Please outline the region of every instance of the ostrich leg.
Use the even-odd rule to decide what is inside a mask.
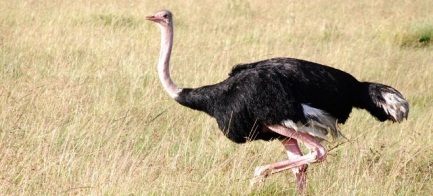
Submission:
[[[295,160],[303,156],[303,155],[298,145],[298,143],[295,139],[290,138],[286,139],[281,140],[281,141],[285,148],[288,156],[289,160]],[[296,179],[297,187],[300,192],[303,192],[305,188],[306,184],[306,179],[307,175],[306,173],[308,166],[309,165],[301,165],[303,166],[293,168],[291,169],[295,175]]]
[[[298,188],[305,188],[306,182],[306,176],[305,172],[306,168],[302,170],[302,167],[306,167],[308,163],[320,162],[325,161],[327,153],[325,148],[312,136],[306,133],[300,132],[293,130],[281,125],[271,125],[266,127],[270,130],[285,136],[289,138],[287,142],[282,141],[290,155],[296,158],[279,162],[272,164],[260,166],[255,169],[254,175],[254,179],[261,179],[259,180],[253,180],[253,182],[262,182],[264,178],[275,173],[281,172],[290,169],[296,169],[300,170],[299,175],[296,175],[297,178]],[[295,141],[298,141],[302,143],[310,150],[310,154],[303,155],[300,151],[298,145],[294,145]],[[303,190],[299,189],[301,192]]]

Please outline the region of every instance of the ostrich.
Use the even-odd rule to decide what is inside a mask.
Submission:
[[[308,165],[315,162],[323,162],[326,158],[327,152],[320,142],[326,139],[329,132],[333,139],[341,135],[337,123],[345,123],[353,107],[366,110],[379,121],[389,120],[395,122],[400,122],[408,117],[409,105],[400,92],[389,86],[381,84],[368,82],[360,82],[351,75],[335,68],[303,60],[291,58],[273,58],[256,62],[236,65],[232,70],[227,79],[219,83],[196,88],[180,88],[172,81],[169,71],[170,58],[173,42],[173,14],[169,11],[163,10],[145,18],[156,23],[161,31],[161,49],[157,68],[159,77],[165,91],[180,104],[195,110],[202,111],[215,118],[219,127],[226,137],[237,144],[259,139],[267,141],[277,139],[283,144],[288,156],[288,160],[257,167],[254,172],[253,182],[260,182],[269,175],[291,169],[296,177],[296,185],[298,190],[303,192],[306,186],[306,173]],[[310,152],[304,155],[299,148],[298,143],[304,144]]]

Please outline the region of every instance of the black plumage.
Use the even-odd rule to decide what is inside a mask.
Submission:
[[[362,83],[346,72],[320,64],[292,58],[274,58],[272,59],[246,64],[239,64],[233,68],[227,79],[217,84],[205,86],[195,89],[184,89],[175,100],[185,106],[205,112],[216,119],[219,127],[229,139],[237,143],[243,143],[249,140],[261,139],[266,140],[280,138],[278,134],[264,130],[263,125],[281,124],[285,120],[289,119],[296,122],[308,123],[300,104],[304,104],[325,111],[337,119],[339,123],[345,123],[353,107],[366,109],[374,116],[380,120],[390,119],[387,114],[372,101],[371,95],[368,93],[370,84],[374,86],[375,97],[381,97],[379,92],[383,89],[391,89],[400,95],[396,90],[384,85],[373,83]]]

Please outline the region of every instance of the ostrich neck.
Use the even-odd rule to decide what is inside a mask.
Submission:
[[[172,98],[177,98],[182,89],[176,86],[172,80],[170,76],[169,68],[171,52],[173,43],[173,28],[174,27],[170,26],[169,27],[165,27],[161,28],[161,48],[160,55],[158,63],[158,72],[159,78],[164,88]]]

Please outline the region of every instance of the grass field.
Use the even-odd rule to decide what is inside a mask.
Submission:
[[[157,77],[156,62],[158,58],[160,33],[155,24],[146,21],[144,17],[164,8],[172,10],[175,18],[175,44],[172,59],[172,77],[180,86],[195,87],[224,80],[234,64],[282,56],[300,58],[329,65],[351,73],[359,79],[383,83],[393,86],[403,93],[409,102],[411,109],[408,120],[400,124],[380,123],[364,111],[354,110],[348,122],[341,127],[348,139],[324,144],[331,150],[326,163],[310,165],[308,187],[308,195],[433,195],[433,4],[431,0],[396,1],[390,0],[345,1],[341,0],[297,1],[266,1],[250,0],[194,1],[190,0],[168,3],[146,0],[106,0],[85,1],[81,0],[10,1],[4,0],[0,2],[0,195],[7,195],[203,195],[295,195],[295,181],[291,171],[270,177],[262,188],[249,190],[249,181],[256,166],[286,159],[285,151],[279,142],[253,142],[242,145],[233,144],[221,134],[214,120],[205,114],[181,107],[164,92]]]

